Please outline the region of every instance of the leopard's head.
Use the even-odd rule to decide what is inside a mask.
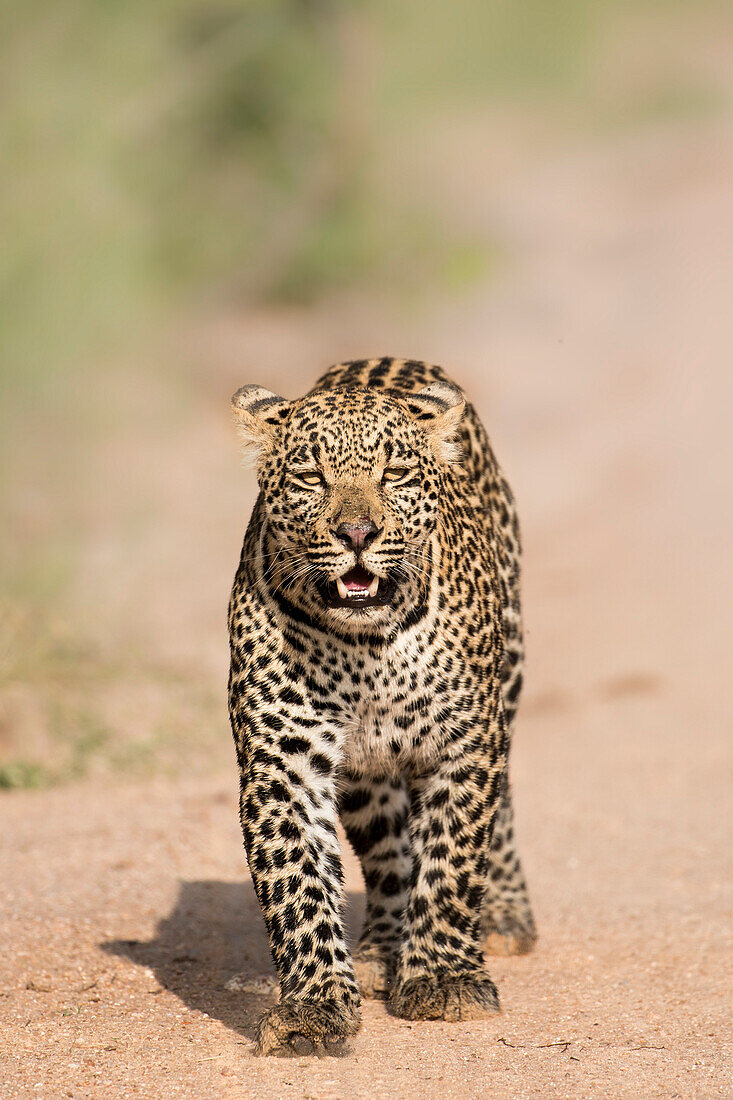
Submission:
[[[403,603],[425,572],[424,549],[438,522],[447,473],[457,456],[456,434],[466,404],[460,390],[446,382],[436,382],[411,395],[355,388],[324,390],[290,402],[258,386],[245,386],[234,395],[233,404],[244,444],[256,450],[258,478],[266,515],[267,549],[261,565],[270,582],[296,604],[306,603],[310,612],[336,623],[388,622],[393,607]]]

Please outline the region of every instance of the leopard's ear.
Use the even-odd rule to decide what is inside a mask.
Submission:
[[[459,388],[448,382],[439,381],[431,384],[405,398],[408,409],[413,417],[425,431],[438,457],[449,463],[455,461],[459,456],[460,450],[456,435],[465,410],[465,397]]]
[[[232,399],[232,407],[234,411],[239,435],[245,454],[254,461],[272,446],[278,430],[289,413],[290,402],[263,387],[255,385],[247,385],[237,390]]]

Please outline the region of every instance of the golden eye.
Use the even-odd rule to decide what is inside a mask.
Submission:
[[[402,467],[386,467],[381,478],[385,482],[398,482],[409,476],[411,472],[409,469]]]
[[[309,487],[317,487],[323,485],[323,476],[317,471],[303,471],[292,475],[297,482]]]

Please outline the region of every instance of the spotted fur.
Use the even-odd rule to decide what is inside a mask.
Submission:
[[[519,594],[520,541],[514,501],[476,413],[440,368],[419,362],[386,358],[341,364],[328,371],[306,397],[290,403],[257,386],[237,391],[234,405],[245,446],[256,449],[260,493],[247,531],[230,603],[230,714],[241,773],[241,821],[251,874],[266,922],[281,988],[280,1001],[260,1021],[256,1046],[261,1054],[337,1048],[360,1027],[360,994],[388,997],[392,1012],[409,1019],[475,1019],[498,1009],[497,991],[485,968],[484,951],[526,952],[535,940],[534,923],[514,842],[507,764],[510,736],[522,680],[523,648]],[[338,816],[363,867],[367,895],[365,924],[355,956],[349,954],[343,927],[343,879],[337,832]],[[326,594],[357,565],[378,581],[389,602],[374,607],[332,606]],[[353,546],[338,535],[343,526],[371,532],[368,542]]]

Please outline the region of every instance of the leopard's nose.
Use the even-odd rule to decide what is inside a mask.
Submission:
[[[333,533],[347,548],[352,550],[358,555],[364,549],[371,544],[380,532],[373,522],[369,520],[365,520],[356,524],[341,523]]]

